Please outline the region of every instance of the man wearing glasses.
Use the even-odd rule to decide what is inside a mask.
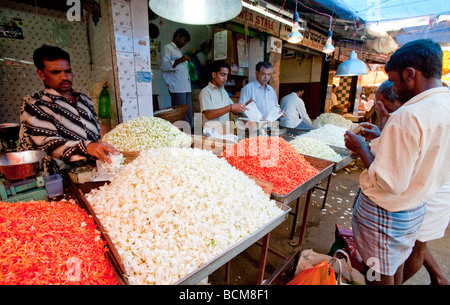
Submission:
[[[267,62],[259,62],[256,66],[255,76],[257,80],[249,83],[241,89],[240,103],[245,104],[254,101],[263,119],[266,119],[270,121],[274,121],[279,117],[285,115],[284,111],[282,111],[278,103],[278,97],[274,90],[268,83],[273,72],[273,67],[271,63]]]

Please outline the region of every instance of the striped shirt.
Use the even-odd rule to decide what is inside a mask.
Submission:
[[[45,89],[45,90],[25,96],[20,111],[20,121],[19,150],[28,150],[33,149],[46,151],[48,156],[50,156],[57,161],[59,169],[65,168],[64,164],[79,165],[93,162],[95,158],[89,155],[86,148],[89,143],[99,141],[100,125],[94,109],[94,105],[91,99],[87,96],[81,93],[73,92],[76,102],[71,101],[62,96],[56,91],[52,89]]]

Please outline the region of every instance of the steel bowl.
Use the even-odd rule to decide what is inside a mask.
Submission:
[[[46,155],[46,151],[33,150],[28,151],[18,152],[13,152],[7,153],[0,155],[0,170],[7,180],[14,180],[23,179],[31,176],[35,176],[42,168],[42,162]]]

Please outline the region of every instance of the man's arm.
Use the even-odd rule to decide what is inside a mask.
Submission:
[[[350,131],[346,131],[344,135],[345,145],[348,149],[352,151],[359,157],[366,167],[367,168],[369,168],[375,158],[373,154],[371,153],[370,149],[364,141],[364,138],[361,136],[359,136],[354,133]]]
[[[214,119],[220,117],[225,114],[231,112],[235,114],[239,114],[243,113],[247,109],[244,104],[238,103],[234,103],[221,108],[216,109],[204,110],[203,113],[204,113],[208,120]]]
[[[96,157],[104,161],[110,162],[108,158],[103,158],[107,151],[114,153],[118,153],[115,149],[102,145],[95,149],[91,149],[98,145],[91,146],[94,141],[80,139],[76,140],[72,140],[65,138],[59,134],[55,124],[58,120],[50,114],[54,113],[50,111],[45,111],[45,105],[41,104],[37,101],[36,103],[24,103],[20,121],[30,139],[39,150],[46,151],[48,155],[66,162],[85,161],[90,158],[94,161]],[[67,133],[72,131],[67,127]],[[101,150],[104,154],[100,153]]]
[[[183,55],[183,56],[175,60],[173,64],[172,65],[173,69],[174,68],[181,63],[185,62],[190,60],[190,57],[186,55]]]

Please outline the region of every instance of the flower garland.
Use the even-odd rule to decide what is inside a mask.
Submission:
[[[43,201],[30,201],[28,202],[8,203],[0,202],[0,284],[31,285],[78,284],[82,285],[91,284],[118,284],[112,269],[104,254],[107,250],[105,242],[101,239],[101,235],[93,219],[72,201],[47,202]]]
[[[135,160],[125,166],[112,180],[110,184],[91,191],[86,197],[114,244],[124,265],[130,284],[172,284],[189,274],[268,223],[282,212],[254,181],[235,169],[224,160],[205,150],[186,148],[160,148],[141,152]]]
[[[103,136],[102,140],[107,142],[116,148],[117,150],[126,152],[135,151],[139,151],[152,148],[167,147],[177,147],[190,145],[192,141],[191,137],[183,132],[169,122],[161,118],[145,116],[141,116],[125,122],[116,126],[113,130],[112,130]]]
[[[272,183],[273,185],[273,192],[282,195],[286,195],[298,186],[318,173],[317,169],[310,165],[305,158],[301,155],[288,143],[280,137],[268,137],[261,136],[244,139],[232,146],[227,147],[223,152],[221,156],[225,158],[232,166],[245,173]]]
[[[327,145],[320,141],[306,136],[302,137],[297,137],[291,141],[289,143],[301,154],[307,155],[327,160],[334,162],[338,162],[344,158],[334,150]]]
[[[325,144],[330,145],[337,146],[342,148],[346,148],[345,144],[344,135],[347,130],[346,128],[337,126],[332,124],[327,124],[321,127],[310,131],[297,137],[307,137],[315,139],[320,141]]]
[[[348,129],[350,129],[351,125],[352,125],[352,121],[346,119],[341,115],[333,113],[323,113],[317,117],[313,122],[313,125],[317,128],[321,127],[327,124],[330,124]]]

